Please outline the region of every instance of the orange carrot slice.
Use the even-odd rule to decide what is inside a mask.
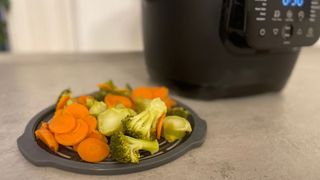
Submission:
[[[96,131],[97,126],[97,122],[96,118],[90,115],[87,116],[82,119],[87,123],[87,124],[89,128],[88,135],[91,134],[95,129]]]
[[[166,113],[164,113],[159,119],[157,123],[156,134],[156,138],[159,139],[161,138],[161,133],[164,120],[166,116]]]
[[[66,107],[65,110],[66,111],[70,113],[76,118],[83,118],[87,116],[88,114],[89,116],[89,112],[87,108],[86,107],[86,106],[79,104],[76,103],[72,104]]]
[[[163,87],[154,87],[149,89],[152,91],[153,97],[154,98],[159,97],[161,99],[166,99],[164,98],[168,97],[169,90],[167,89],[169,88]]]
[[[86,106],[87,102],[87,98],[88,98],[91,96],[83,95],[81,96],[80,96],[77,98],[77,102],[82,105]]]
[[[108,107],[113,107],[118,104],[122,104],[126,107],[128,108],[132,108],[133,105],[130,99],[124,96],[115,95],[111,94],[108,94],[109,95],[105,96],[105,99],[104,100]]]
[[[95,138],[87,138],[84,140],[78,145],[77,150],[78,153],[82,160],[94,163],[99,162],[103,160],[108,157],[109,153],[109,148],[107,144]]]
[[[65,114],[61,113],[56,115],[51,119],[51,120],[48,125],[50,130],[51,131],[55,133],[67,133],[71,131],[76,127],[76,123],[77,123],[75,118],[69,114]]]
[[[97,130],[93,130],[91,134],[89,134],[88,138],[95,138],[100,140],[106,143],[108,142],[107,138],[102,134],[98,131]]]
[[[52,151],[57,152],[58,150],[59,145],[58,144],[55,139],[52,133],[47,129],[43,127],[41,127],[41,128],[35,131],[35,136],[48,146]]]
[[[59,133],[55,133],[55,138],[58,143],[65,146],[71,146],[79,143],[86,137],[88,133],[88,128],[89,130],[87,123],[83,122],[85,121],[81,119],[77,119],[77,124],[76,128],[72,131],[68,133],[64,133],[60,134]]]
[[[48,129],[49,127],[48,128],[48,123],[43,121],[42,123],[41,121],[41,125],[39,129],[43,129],[41,128],[45,129]]]
[[[134,89],[132,92],[131,97],[134,99],[138,98],[142,98],[153,99],[153,94],[151,90],[149,89],[151,88],[145,87],[141,87]]]
[[[92,131],[87,137],[88,138],[93,138],[103,141],[104,143],[108,143],[108,142],[107,138],[98,131],[96,130]],[[76,151],[77,151],[77,149],[79,145],[80,144],[75,144],[77,145],[73,145],[73,150]]]

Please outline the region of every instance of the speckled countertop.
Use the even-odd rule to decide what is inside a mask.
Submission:
[[[212,179],[268,179],[273,180],[278,179],[303,180],[320,178],[320,49],[306,49],[302,54],[287,87],[280,94],[267,94],[242,98],[211,101],[203,101],[187,99],[179,97],[177,98],[187,104],[197,112],[199,116],[207,121],[208,127],[208,133],[205,143],[199,148],[191,151],[175,161],[157,168],[138,173],[116,176],[91,176],[72,173],[49,167],[37,167],[28,162],[20,153],[16,144],[16,140],[23,132],[26,125],[32,116],[44,108],[52,104],[61,90],[67,87],[72,88],[77,95],[95,90],[95,83],[112,79],[120,85],[130,82],[134,86],[151,84],[145,69],[142,53],[110,54],[45,55],[0,55],[0,62],[0,179],[4,180],[23,179],[41,180],[74,179],[80,180],[113,179],[121,180],[160,179],[196,179],[201,180]]]

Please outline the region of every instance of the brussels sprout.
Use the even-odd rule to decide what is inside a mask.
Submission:
[[[132,110],[132,109],[120,107],[115,107],[106,110],[99,114],[97,119],[98,121],[98,128],[99,132],[103,134],[103,135],[110,136],[115,132],[122,129],[122,120],[129,116],[133,116],[137,114]]]
[[[101,113],[105,111],[107,108],[106,104],[104,102],[100,101],[94,101],[93,104],[90,109],[89,112],[91,115],[97,116]]]
[[[95,98],[90,96],[90,98],[89,96],[86,100],[86,107],[90,109],[94,104],[96,102]]]
[[[182,107],[174,107],[170,109],[169,109],[167,113],[168,116],[177,116],[187,119],[190,114],[190,112]]]
[[[189,122],[189,121],[184,118],[177,116],[167,116],[164,120],[163,125],[163,129],[162,136],[169,142],[173,142],[184,137],[187,134],[191,132],[192,132],[192,128]]]

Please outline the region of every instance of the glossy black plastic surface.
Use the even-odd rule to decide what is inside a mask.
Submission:
[[[242,36],[235,34],[230,34],[226,32],[224,27],[226,15],[225,7],[229,5],[222,0],[203,0],[199,1],[189,0],[143,0],[143,23],[145,55],[146,62],[151,78],[159,82],[164,83],[175,89],[180,94],[194,98],[211,99],[217,98],[241,96],[273,91],[280,91],[285,85],[291,73],[299,54],[300,48],[291,48],[271,49],[261,50],[250,47]],[[239,27],[239,24],[234,24],[235,27]]]

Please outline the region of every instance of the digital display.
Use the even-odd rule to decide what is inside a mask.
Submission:
[[[304,4],[304,0],[282,0],[282,2],[283,6],[287,7],[291,6],[292,7],[302,7]]]

